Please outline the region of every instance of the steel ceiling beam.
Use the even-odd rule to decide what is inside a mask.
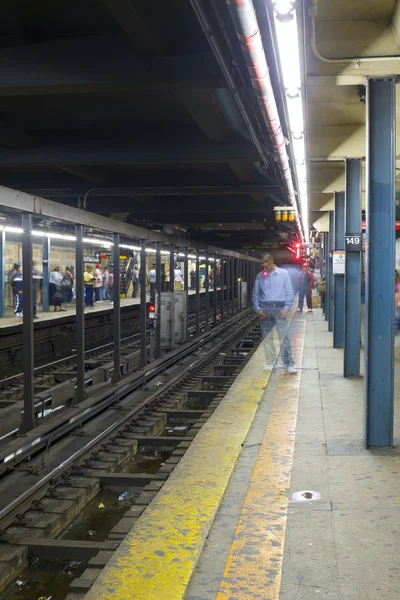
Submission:
[[[122,34],[92,36],[54,40],[27,45],[8,47],[0,50],[0,96],[36,94],[61,94],[67,91],[90,93],[117,88],[123,90],[146,88],[157,89],[170,89],[174,86],[188,86],[195,89],[214,87],[226,87],[226,82],[211,52],[178,56],[157,56],[145,60],[139,58],[130,40]]]
[[[262,194],[267,194],[273,190],[279,189],[279,185],[261,185],[255,184],[253,185],[229,185],[177,186],[164,186],[154,187],[150,186],[132,187],[100,188],[94,188],[91,192],[91,196],[98,197],[117,196],[174,196],[211,195],[220,196],[239,195]]]
[[[19,213],[30,213],[42,219],[49,219],[63,222],[109,233],[117,233],[126,238],[134,240],[144,240],[148,242],[160,242],[164,244],[173,244],[177,247],[183,248],[189,246],[195,249],[205,250],[213,252],[218,251],[216,247],[183,238],[173,236],[139,227],[86,211],[49,200],[41,197],[35,196],[16,190],[0,186],[0,207],[11,209]],[[233,253],[230,255],[243,258],[241,254]]]
[[[49,146],[15,150],[0,151],[0,166],[57,166],[61,164],[66,164],[70,166],[120,164],[153,164],[226,162],[230,160],[247,160],[252,157],[256,160],[258,156],[257,151],[253,145],[248,143],[224,144],[200,143],[175,146],[168,146],[154,143],[151,147],[145,147],[141,144],[116,143],[112,141],[103,140],[96,142]]]

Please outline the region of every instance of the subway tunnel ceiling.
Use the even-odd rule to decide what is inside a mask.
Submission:
[[[208,0],[203,2],[225,56],[232,65],[235,79],[245,95],[248,110],[270,156],[269,167],[264,166],[190,2],[186,0],[172,2],[128,0],[40,0],[34,4],[27,0],[7,0],[0,5],[0,185],[29,191],[69,205],[85,201],[88,210],[154,229],[176,230],[192,239],[231,249],[260,248],[268,243],[285,244],[295,239],[296,231],[292,223],[275,224],[273,206],[288,204],[282,180],[226,4]],[[273,53],[266,47],[270,72],[284,131],[286,127],[276,64]],[[261,20],[265,11],[261,0],[254,3]]]

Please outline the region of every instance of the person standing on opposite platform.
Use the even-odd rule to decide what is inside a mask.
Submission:
[[[315,281],[314,276],[310,270],[308,264],[304,263],[302,266],[302,272],[299,276],[297,282],[299,294],[298,311],[302,313],[304,302],[304,298],[306,298],[307,306],[309,312],[312,312],[312,291]]]
[[[51,273],[49,286],[50,290],[49,296],[50,298],[50,303],[54,308],[54,312],[66,311],[66,309],[62,307],[63,298],[62,291],[62,276],[60,272],[60,267],[57,265]]]
[[[93,300],[94,282],[97,280],[93,273],[93,267],[89,265],[85,267],[84,276],[85,301],[85,306],[93,309],[94,307]]]
[[[16,307],[15,312],[16,317],[22,317],[23,305],[23,280],[22,265],[16,265],[17,267],[16,271],[13,277],[12,283],[12,287],[13,293],[17,299],[17,303]]]
[[[93,285],[94,287],[95,302],[102,302],[103,298],[102,297],[102,288],[103,284],[101,268],[101,263],[97,263],[95,268],[94,273],[95,280]]]
[[[191,272],[190,272],[191,290],[195,290],[196,288],[196,271],[195,267],[193,267]]]
[[[261,334],[264,344],[264,348],[267,363],[263,370],[272,370],[276,359],[276,351],[273,339],[273,330],[275,326],[278,333],[285,372],[292,374],[297,373],[292,356],[287,319],[287,314],[292,305],[294,295],[288,272],[275,266],[272,256],[268,254],[264,254],[261,259],[261,266],[263,270],[257,275],[253,291],[252,299],[254,310],[260,318]]]
[[[152,267],[148,275],[148,281],[150,285],[150,293],[151,297],[154,297],[155,292],[156,288],[156,265],[152,263]]]
[[[138,266],[139,265],[135,264],[133,269],[132,270],[132,279],[133,287],[132,298],[137,298],[138,292],[139,292],[140,284]]]
[[[180,265],[177,265],[174,271],[175,290],[179,291],[183,289],[183,276],[182,274]]]
[[[14,293],[13,283],[14,277],[16,274],[20,265],[18,263],[14,263],[12,268],[8,273],[8,281],[12,290],[13,304],[14,315],[17,312],[18,298],[17,294]]]
[[[33,286],[32,290],[33,296],[33,318],[38,320],[37,311],[38,301],[38,297],[40,289],[40,285],[43,277],[39,264],[35,261],[33,261]]]

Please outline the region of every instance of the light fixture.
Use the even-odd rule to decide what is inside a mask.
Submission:
[[[97,238],[86,237],[82,239],[83,243],[90,244],[95,244],[102,245],[106,247],[112,247],[113,245],[112,241],[99,239]]]
[[[2,230],[9,233],[23,234],[23,229],[21,228],[10,226],[5,226],[0,228]]]
[[[275,9],[277,17],[281,20],[283,19],[284,20],[292,18],[293,4],[293,2],[289,0],[277,0],[275,4]]]
[[[305,241],[307,241],[309,236],[308,211],[308,196],[306,150],[304,133],[305,129],[305,118],[304,97],[302,91],[302,75],[296,6],[299,0],[271,0],[274,8],[274,20],[284,87],[286,95],[291,147],[296,167],[300,209]]]

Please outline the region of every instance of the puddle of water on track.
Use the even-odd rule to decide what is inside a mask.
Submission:
[[[69,586],[75,577],[79,577],[84,572],[84,565],[82,562],[68,561],[51,561],[43,559],[34,559],[31,567],[22,572],[16,581],[22,582],[21,586],[14,581],[1,596],[1,600],[38,600],[39,598],[55,600],[65,600],[70,590]]]
[[[147,449],[145,452],[138,452],[133,458],[129,464],[124,470],[124,472],[131,473],[144,473],[153,474],[157,473],[164,462],[170,456],[171,452]]]
[[[132,505],[134,500],[139,494],[141,490],[130,488],[126,496],[122,501],[118,500],[120,493],[108,491],[103,491],[90,503],[67,529],[61,539],[91,541],[105,541],[113,527],[120,521],[124,514]],[[100,508],[103,504],[104,508]]]

